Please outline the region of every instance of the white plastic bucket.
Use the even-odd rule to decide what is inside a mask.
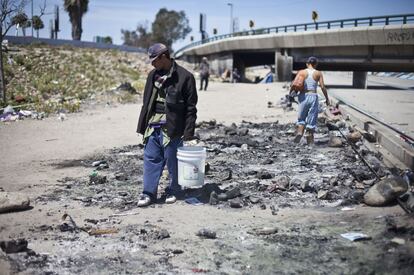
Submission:
[[[187,146],[185,147],[179,147],[177,151],[178,167],[178,182],[182,187],[189,188],[194,188],[201,187],[204,183],[205,166],[206,154],[206,150],[204,147],[196,146]]]

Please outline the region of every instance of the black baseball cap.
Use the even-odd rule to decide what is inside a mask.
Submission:
[[[148,58],[147,63],[151,63],[158,57],[162,54],[168,52],[168,49],[164,44],[160,43],[155,43],[157,44],[153,44],[148,50],[148,54],[149,60]]]

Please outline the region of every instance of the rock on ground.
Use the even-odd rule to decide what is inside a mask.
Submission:
[[[19,193],[11,192],[0,192],[0,213],[3,213],[15,211],[25,210],[30,208],[30,199],[26,196]]]
[[[383,206],[391,203],[401,195],[407,191],[407,183],[400,177],[393,177],[387,178],[382,180],[370,188],[368,192],[364,196],[364,201],[367,205],[374,206]]]

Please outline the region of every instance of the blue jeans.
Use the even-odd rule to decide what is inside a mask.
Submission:
[[[308,129],[313,130],[316,128],[318,113],[319,106],[318,95],[319,94],[311,92],[303,93],[301,92],[298,96],[299,106],[298,115],[298,119],[297,124],[300,125],[306,125],[307,130]]]
[[[177,148],[183,146],[182,138],[171,139],[167,146],[163,147],[163,134],[161,128],[157,128],[148,139],[144,149],[144,171],[143,176],[144,186],[143,193],[149,195],[153,201],[156,201],[159,181],[163,171],[165,164],[167,164],[169,175],[169,185],[166,191],[167,194],[176,195],[182,190],[178,182],[178,173],[177,152]]]

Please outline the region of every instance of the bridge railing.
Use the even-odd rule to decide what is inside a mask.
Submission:
[[[232,37],[256,35],[276,33],[282,33],[304,31],[314,30],[331,29],[365,26],[379,26],[414,23],[414,14],[403,14],[401,15],[391,15],[385,16],[367,17],[335,20],[318,22],[288,25],[244,31],[221,35],[216,36],[189,44],[175,52],[175,56],[186,49],[203,44]]]

